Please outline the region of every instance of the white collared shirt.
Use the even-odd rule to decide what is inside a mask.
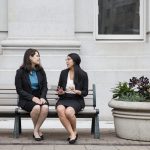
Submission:
[[[67,82],[66,87],[66,93],[75,94],[72,90],[75,90],[75,86],[74,81],[70,79],[70,72],[68,72]]]

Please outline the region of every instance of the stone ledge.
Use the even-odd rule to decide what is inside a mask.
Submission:
[[[79,42],[81,41],[73,40],[11,40],[7,39],[9,40],[4,40],[1,42],[2,50],[17,49],[26,49],[28,47],[34,47],[44,49],[71,49],[80,50],[81,43]]]

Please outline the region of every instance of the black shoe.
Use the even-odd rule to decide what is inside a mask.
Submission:
[[[44,136],[42,135],[40,136],[41,140],[44,140]]]
[[[78,138],[78,134],[76,134],[76,141]]]
[[[69,140],[69,144],[74,144],[76,141],[76,137],[75,139]]]
[[[37,138],[34,136],[34,133],[33,135],[33,139],[34,137],[35,141],[41,141],[41,137]]]
[[[78,138],[78,134],[76,134],[76,138],[71,140],[69,140],[69,144],[74,144]]]
[[[76,141],[78,137],[78,134],[76,134]],[[70,141],[70,137],[69,138],[68,136],[67,141]]]

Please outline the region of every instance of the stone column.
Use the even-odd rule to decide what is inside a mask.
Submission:
[[[2,41],[2,48],[3,50],[16,49],[14,50],[21,49],[25,49],[28,47],[34,47],[42,49],[68,49],[79,50],[80,48],[80,43],[75,39],[74,30],[75,21],[74,18],[74,0],[8,0],[8,39],[4,41]]]

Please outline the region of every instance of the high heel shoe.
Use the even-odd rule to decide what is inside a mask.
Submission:
[[[76,134],[76,141],[78,137],[78,134]],[[68,142],[70,139],[70,137],[68,137],[67,140]]]
[[[42,135],[40,136],[41,140],[44,140],[44,136]]]
[[[76,134],[76,138],[74,139],[69,140],[69,144],[74,144],[78,138],[78,134]]]
[[[40,132],[42,131],[38,132],[39,136],[40,136],[41,140],[44,140],[44,137],[42,132]]]
[[[35,141],[41,141],[41,137],[36,138],[33,133],[33,139],[34,137]]]

